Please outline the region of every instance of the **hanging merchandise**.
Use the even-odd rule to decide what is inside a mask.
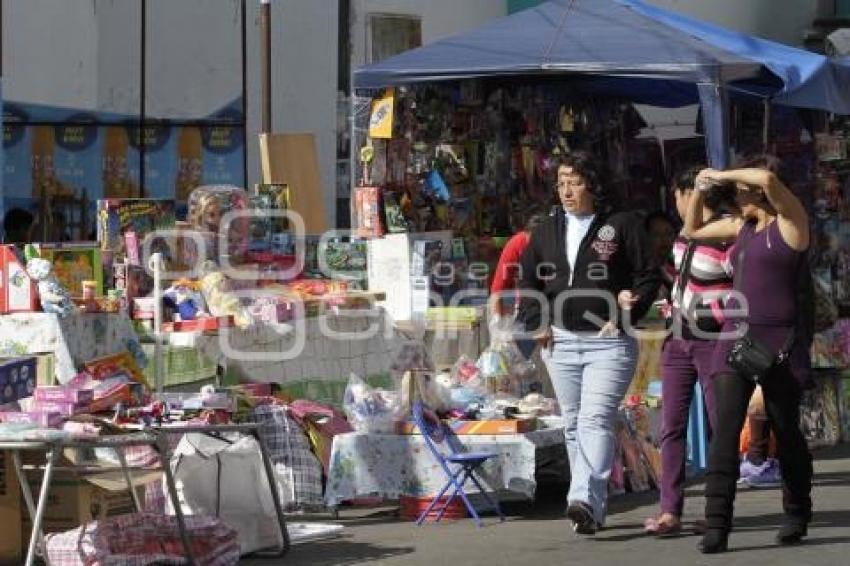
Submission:
[[[357,229],[357,235],[362,238],[379,237],[383,235],[384,231],[381,216],[381,189],[376,186],[363,186],[354,188],[354,198],[355,214]]]
[[[386,90],[382,96],[374,100],[372,104],[369,127],[369,137],[387,139],[392,138],[395,93],[394,89],[391,88]]]

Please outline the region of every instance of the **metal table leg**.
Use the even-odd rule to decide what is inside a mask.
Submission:
[[[33,523],[31,536],[26,557],[25,566],[33,566],[37,548],[41,545],[42,550],[45,562],[48,562],[46,545],[43,545],[42,530],[42,524],[48,497],[49,490],[52,479],[53,469],[61,453],[61,449],[57,446],[52,446],[47,453],[47,460],[42,480],[38,502],[35,510],[35,514],[31,517]],[[25,494],[29,491],[26,489]]]
[[[117,456],[129,490],[137,512],[142,513],[143,509],[137,493],[135,485],[132,478],[132,473],[127,463],[123,447],[116,447],[114,450]]]
[[[266,445],[266,444],[258,426],[253,428],[253,433],[258,442],[270,489],[281,533],[283,544],[280,554],[282,556],[289,551],[291,544],[290,538],[279,495],[277,487],[276,477]]]
[[[185,556],[187,563],[191,566],[196,564],[191,547],[191,543],[185,523],[185,518],[180,503],[173,474],[170,465],[170,459],[167,435],[159,432],[157,442],[157,446],[161,462],[163,471],[165,475],[168,492],[171,500],[184,548]]]
[[[20,456],[19,450],[11,450],[14,465],[22,493],[30,519],[35,527],[34,518],[36,515],[36,506],[32,495],[32,491],[25,475]],[[44,534],[40,529],[37,533],[34,528],[29,539],[37,537],[45,556],[45,562],[47,562],[46,553],[46,547],[44,544]]]

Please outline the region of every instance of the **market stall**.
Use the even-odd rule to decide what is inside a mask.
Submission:
[[[200,516],[223,501],[229,526],[222,548],[232,552],[235,536],[243,553],[273,545],[250,538],[249,520],[274,525],[278,506],[257,490],[271,488],[285,510],[333,506],[364,495],[417,498],[430,494],[442,481],[410,414],[415,403],[424,402],[467,447],[495,454],[484,469],[487,487],[533,497],[540,472],[564,477],[563,430],[539,359],[525,357],[516,345],[510,317],[487,316],[489,281],[501,248],[531,204],[544,208],[552,204],[547,158],[555,151],[589,148],[607,160],[626,207],[650,210],[664,207],[659,195],[671,162],[637,135],[645,123],[632,104],[640,102],[669,107],[699,103],[709,162],[723,167],[731,150],[766,144],[793,164],[795,189],[811,193],[811,165],[819,163],[815,208],[823,215],[823,240],[843,238],[843,193],[844,126],[836,120],[818,127],[780,114],[791,106],[850,111],[846,93],[835,88],[845,68],[818,56],[720,30],[629,0],[571,1],[559,0],[360,70],[354,76],[362,95],[355,108],[358,180],[352,210],[357,229],[353,236],[305,234],[290,211],[297,202],[287,184],[263,184],[251,192],[233,186],[203,186],[188,194],[186,218],[177,218],[178,202],[160,199],[108,199],[98,202],[98,242],[4,246],[0,308],[0,352],[15,357],[0,364],[4,405],[0,411],[0,441],[68,443],[144,430],[150,434],[240,423],[260,431],[257,445],[248,438],[176,438],[166,451],[143,448],[127,458],[142,467],[168,466],[177,477],[218,478],[180,484],[186,506]],[[644,491],[657,484],[659,464],[656,445],[658,356],[663,339],[656,316],[644,321],[637,375],[620,411],[611,492]],[[820,365],[843,368],[845,321],[839,322],[815,342]],[[836,302],[845,303],[841,246],[829,244],[816,272],[830,266],[828,286]],[[110,517],[74,516],[74,525],[58,522],[44,487],[44,530],[67,532],[46,540],[65,545],[79,524]],[[155,482],[145,497],[146,512],[180,515],[171,487]],[[822,429],[818,417],[837,407],[838,389],[824,382],[810,397],[812,430]],[[115,458],[94,446],[87,454],[62,453],[73,464],[101,465]],[[162,521],[168,537],[185,542],[178,525]],[[118,520],[107,523],[113,533],[130,527]],[[233,465],[222,480],[218,464]],[[75,495],[91,488],[75,482]],[[232,486],[223,500],[218,485]]]
[[[606,162],[625,209],[665,209],[663,188],[671,171],[684,163],[707,161],[716,168],[728,165],[731,153],[772,150],[790,162],[794,175],[788,180],[802,196],[811,191],[812,125],[796,129],[786,115],[800,117],[799,108],[843,113],[850,110],[850,99],[840,85],[844,68],[825,57],[704,24],[636,1],[598,1],[552,1],[458,36],[445,39],[357,70],[353,78],[360,97],[353,106],[355,129],[352,170],[358,172],[352,199],[352,223],[368,241],[370,266],[393,265],[411,276],[392,291],[383,306],[398,319],[427,318],[440,309],[480,305],[486,301],[489,276],[505,237],[522,229],[520,215],[533,205],[544,208],[553,204],[547,162],[551,153],[588,149]],[[705,136],[705,158],[686,152],[680,162],[655,145],[642,143],[637,134],[645,124],[632,103],[669,107],[698,104],[701,120],[697,127]],[[658,355],[664,337],[642,336],[638,374],[625,401],[642,405],[652,414],[657,408]],[[658,419],[638,419],[637,437],[653,436]],[[693,444],[694,466],[705,468],[704,437]],[[704,430],[704,415],[694,420],[694,431]],[[652,446],[642,446],[641,450],[652,457]]]

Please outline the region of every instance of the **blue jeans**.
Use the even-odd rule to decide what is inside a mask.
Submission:
[[[618,410],[632,380],[636,365],[638,352],[636,339],[622,335],[611,339],[585,335],[572,335],[568,338],[557,336],[551,349],[544,349],[542,353],[562,413],[565,429],[566,444],[571,470],[571,477],[568,501],[588,504],[593,510],[594,517],[599,524],[604,524],[607,505],[607,487],[613,463],[615,444],[615,427]]]

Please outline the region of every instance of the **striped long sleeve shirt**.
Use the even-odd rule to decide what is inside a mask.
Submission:
[[[684,278],[681,269],[689,244],[687,239],[680,234],[673,247],[672,267],[676,275],[671,295],[674,311],[681,312],[689,321],[694,321],[694,312],[698,309],[710,308],[716,322],[720,324],[724,322],[720,307],[724,304],[733,286],[731,263],[729,253],[733,243],[699,242],[694,244],[693,256],[689,268],[684,289],[680,287]]]

